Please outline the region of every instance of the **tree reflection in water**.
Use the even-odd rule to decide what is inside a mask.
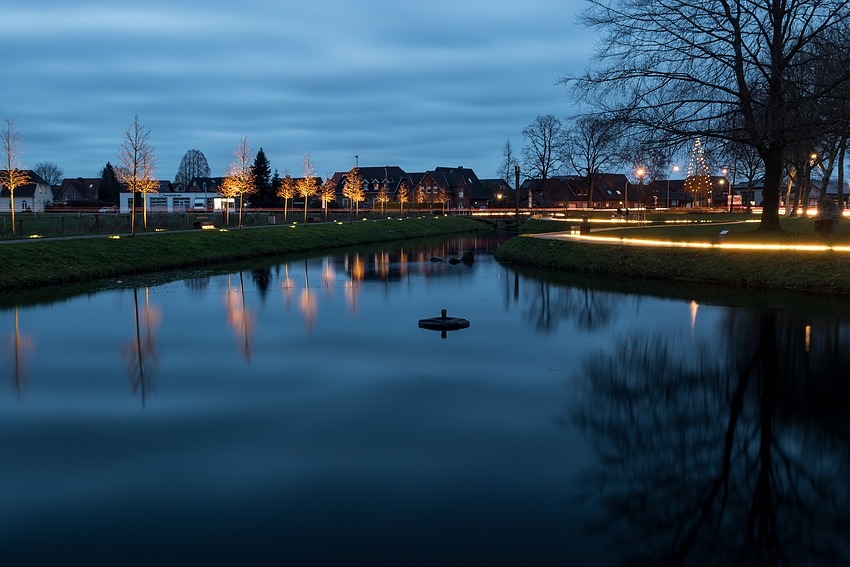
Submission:
[[[772,565],[849,564],[850,489],[850,356],[839,346],[847,344],[848,322],[835,319],[808,321],[786,310],[750,311],[730,308],[714,341],[695,344],[689,339],[633,335],[620,339],[611,355],[589,357],[584,366],[586,395],[578,397],[574,415],[597,449],[600,466],[585,478],[585,490],[599,514],[591,526],[606,537],[615,539],[629,560],[648,564]]]
[[[14,307],[14,330],[12,336],[7,339],[7,348],[10,352],[10,364],[14,388],[19,398],[26,384],[26,365],[31,354],[34,348],[34,342],[29,336],[24,334],[20,330],[18,306]]]
[[[240,351],[245,360],[250,361],[253,337],[254,317],[253,312],[248,310],[245,302],[244,283],[243,272],[239,271],[239,285],[238,289],[234,289],[231,285],[231,274],[227,275],[227,292],[225,296],[225,304],[228,322],[236,337]]]
[[[135,338],[126,343],[121,352],[122,356],[127,359],[127,368],[128,376],[133,392],[140,395],[144,407],[148,393],[152,391],[153,379],[158,368],[158,360],[156,340],[156,331],[161,321],[161,313],[159,309],[150,305],[148,288],[145,288],[144,311],[140,314],[138,296],[138,288],[133,288],[134,308]]]

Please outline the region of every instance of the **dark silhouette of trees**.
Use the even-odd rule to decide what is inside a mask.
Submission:
[[[580,22],[594,29],[602,40],[595,65],[582,75],[561,79],[581,101],[590,104],[594,112],[622,114],[626,124],[637,131],[661,132],[665,136],[655,139],[669,150],[701,136],[755,147],[765,164],[764,210],[759,224],[762,229],[779,230],[779,198],[786,150],[790,140],[812,139],[825,125],[821,106],[849,82],[850,73],[846,67],[815,82],[801,70],[815,61],[837,57],[846,50],[847,41],[835,41],[835,36],[844,38],[849,15],[846,0],[708,0],[700,2],[677,0],[653,3],[640,0],[591,0],[591,6],[580,16]],[[818,43],[828,34],[836,34],[830,42]]]
[[[273,189],[270,164],[262,147],[261,147],[256,154],[252,168],[253,176],[253,181],[255,188],[252,199],[255,205],[262,208],[270,208],[276,206],[276,196]]]
[[[587,206],[592,207],[595,181],[604,169],[619,162],[619,156],[622,151],[622,135],[623,126],[622,122],[614,117],[592,116],[576,116],[569,121],[565,129],[564,149],[562,161],[570,164],[577,173],[585,179],[588,189]]]
[[[523,150],[524,162],[525,177],[539,179],[541,184],[541,190],[545,190],[546,180],[557,172],[563,141],[563,127],[560,119],[550,114],[537,117],[534,121],[523,129],[522,133],[525,143]]]
[[[594,523],[607,537],[616,538],[632,563],[683,565],[775,565],[846,564],[850,561],[850,546],[845,536],[850,516],[850,482],[845,472],[850,463],[850,446],[847,433],[850,358],[839,349],[847,333],[847,324],[826,316],[816,319],[780,309],[729,309],[714,340],[694,342],[668,336],[627,335],[613,345],[609,356],[589,356],[583,370],[586,395],[577,397],[573,414],[596,449],[600,466],[583,480],[599,514]]]
[[[120,199],[121,184],[111,163],[107,162],[100,174],[101,182],[98,188],[98,200],[118,204]]]
[[[62,183],[64,172],[58,165],[53,162],[39,162],[33,167],[33,171],[43,179],[51,186],[57,186]]]
[[[175,178],[175,184],[178,190],[183,191],[187,190],[192,180],[196,178],[203,178],[210,177],[211,172],[206,157],[200,150],[194,149],[190,149],[184,154],[179,165]]]

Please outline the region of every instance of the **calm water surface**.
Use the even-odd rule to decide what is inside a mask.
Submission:
[[[624,292],[615,282],[558,281],[500,266],[489,254],[495,243],[484,237],[373,250],[269,264],[155,284],[141,282],[48,302],[6,300],[0,311],[0,487],[0,556],[4,565],[569,564],[847,564],[850,511],[850,310],[844,302],[759,298],[759,306],[688,289],[651,293]],[[417,321],[443,310],[471,321],[470,328],[446,334],[417,328]],[[476,252],[472,266],[431,260],[458,258],[469,249]]]

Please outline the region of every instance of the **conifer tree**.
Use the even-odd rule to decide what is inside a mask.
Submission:
[[[254,200],[260,208],[269,208],[275,206],[275,196],[272,188],[270,164],[262,147],[257,152],[252,169],[254,181]]]

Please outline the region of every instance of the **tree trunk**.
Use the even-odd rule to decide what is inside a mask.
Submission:
[[[847,146],[846,144],[847,139],[843,137],[839,145],[838,154],[837,192],[837,197],[839,209],[843,212],[845,209],[843,185],[844,181],[844,163]]]
[[[759,230],[764,230],[777,231],[781,230],[779,219],[779,190],[782,174],[782,164],[783,150],[781,147],[775,148],[771,147],[764,150],[761,154],[765,167],[763,198],[763,210],[759,226]]]

